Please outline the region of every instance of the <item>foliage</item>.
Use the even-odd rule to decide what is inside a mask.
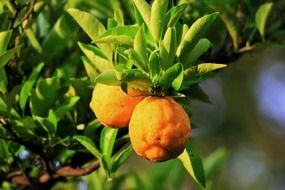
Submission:
[[[136,178],[135,183],[139,185],[141,180],[133,174],[125,177],[115,175],[119,167],[126,162],[132,150],[128,140],[127,129],[117,130],[104,128],[96,119],[89,107],[91,92],[95,82],[120,85],[126,91],[130,87],[147,90],[149,94],[179,96],[178,100],[191,116],[191,100],[196,99],[209,102],[207,95],[198,87],[198,83],[216,74],[216,70],[224,67],[243,53],[254,50],[259,43],[271,43],[284,41],[284,19],[284,1],[273,3],[266,3],[262,1],[244,0],[201,1],[195,0],[165,1],[155,0],[152,5],[143,0],[108,0],[102,1],[74,0],[70,1],[24,0],[5,0],[0,2],[0,178],[0,184],[7,189],[23,188],[49,189],[59,182],[67,179],[92,173],[86,179],[87,183],[96,183],[91,180],[101,173],[92,172],[101,165],[108,177],[118,183],[126,178]],[[191,140],[182,159],[184,165],[201,185],[205,185],[205,181],[213,170],[220,165],[213,156],[207,159],[203,170],[201,159]],[[223,160],[225,153],[217,154],[218,160]],[[150,180],[164,176],[162,172]],[[107,180],[102,175],[99,180]]]

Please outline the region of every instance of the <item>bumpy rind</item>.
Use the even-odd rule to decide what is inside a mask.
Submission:
[[[143,157],[152,161],[164,161],[175,158],[180,155],[183,151],[186,143],[190,135],[191,129],[190,120],[187,114],[181,106],[173,99],[169,97],[157,97],[153,96],[146,98],[138,104],[134,110],[133,114],[130,121],[129,128],[129,134],[132,145],[135,151],[138,155]]]

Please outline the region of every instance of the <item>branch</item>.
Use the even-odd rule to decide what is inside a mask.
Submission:
[[[62,167],[55,171],[55,173],[51,175],[47,173],[42,174],[38,179],[39,179],[39,184],[42,185],[62,177],[76,177],[85,175],[89,174],[99,168],[100,164],[99,160],[95,160],[97,161],[94,161],[87,166],[83,168],[74,168],[70,166],[66,166]],[[31,186],[32,183],[31,182],[27,176],[21,171],[14,171],[16,172],[12,172],[6,176],[6,179],[11,181],[19,185],[26,186]]]

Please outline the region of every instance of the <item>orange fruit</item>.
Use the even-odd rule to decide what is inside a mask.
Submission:
[[[191,131],[190,120],[187,114],[184,110],[173,98],[167,97],[163,97],[149,96],[139,103],[134,110],[129,124],[129,136],[133,147],[135,151],[138,155],[143,157],[152,161],[165,161],[170,159],[175,158],[180,155],[183,151]]]
[[[120,86],[114,86],[97,83],[93,91],[90,106],[92,110],[95,114],[98,120],[103,124],[108,127],[114,128],[118,128],[127,127],[131,116],[133,111],[135,107],[144,97],[137,92],[135,90],[131,91],[132,97],[121,90]]]

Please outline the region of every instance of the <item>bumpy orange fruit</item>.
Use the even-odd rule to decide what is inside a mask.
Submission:
[[[187,114],[181,106],[173,99],[169,97],[159,97],[151,96],[147,97],[136,106],[132,115],[129,125],[129,134],[132,145],[135,151],[138,155],[143,157],[152,161],[165,161],[170,159],[175,158],[180,155],[183,151],[191,131],[190,120]]]
[[[131,116],[133,111],[135,107],[144,97],[133,91],[131,96],[122,91],[119,86],[114,86],[97,83],[93,91],[92,98],[91,103],[90,101],[90,106],[99,121],[108,127],[114,128],[118,128],[127,127]]]

